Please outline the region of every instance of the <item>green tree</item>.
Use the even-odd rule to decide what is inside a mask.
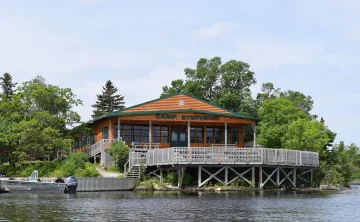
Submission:
[[[12,96],[15,90],[14,89],[17,84],[18,83],[13,83],[12,78],[12,76],[8,73],[4,73],[2,78],[1,76],[0,79],[1,83],[0,84],[3,91],[3,93],[7,99],[8,98]]]
[[[109,150],[109,153],[110,155],[113,159],[120,170],[122,171],[124,170],[124,166],[127,161],[129,157],[130,148],[125,144],[122,142],[114,142]]]
[[[172,95],[179,94],[181,92],[186,91],[184,80],[180,79],[176,79],[178,80],[173,80],[170,87],[166,86],[163,86],[162,89],[162,93],[160,97],[160,98],[164,98]]]
[[[40,76],[30,81],[23,83],[12,96],[12,100],[2,100],[0,103],[0,113],[2,114],[0,118],[0,152],[3,153],[9,163],[13,166],[18,162],[24,160],[29,160],[40,159],[54,154],[55,148],[66,148],[70,147],[72,141],[67,126],[71,126],[80,122],[80,117],[76,112],[72,111],[72,108],[81,104],[81,101],[77,99],[70,89],[65,89],[45,83],[45,79]]]
[[[94,108],[92,118],[96,118],[105,114],[116,110],[122,110],[125,108],[124,104],[125,104],[124,100],[124,96],[118,95],[116,94],[118,90],[113,84],[112,81],[108,80],[103,88],[102,94],[98,94],[96,103],[91,106]]]
[[[259,114],[263,119],[259,124],[259,129],[260,133],[258,137],[258,142],[265,147],[272,148],[283,148],[283,142],[285,134],[288,132],[291,123],[300,119],[308,119],[307,115],[292,101],[288,99],[284,98],[278,98],[272,99],[265,100],[263,104],[261,109],[259,110]]]

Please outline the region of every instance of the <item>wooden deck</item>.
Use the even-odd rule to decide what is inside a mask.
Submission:
[[[166,149],[148,150],[146,157],[146,166],[173,165],[224,165],[265,166],[283,166],[309,168],[317,168],[319,165],[318,153],[313,152],[292,150],[263,148],[228,148],[220,147],[216,148],[202,147],[197,148],[193,147],[192,148],[184,147],[175,147]],[[140,164],[135,160],[133,164],[135,165]]]

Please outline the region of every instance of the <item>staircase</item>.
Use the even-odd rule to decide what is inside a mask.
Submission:
[[[125,178],[140,178],[141,172],[146,166],[146,159],[147,151],[131,151],[129,154],[129,158],[127,162],[124,166],[124,172]]]
[[[108,149],[112,146],[111,145],[115,140],[106,139],[102,139],[94,144],[89,146],[88,147],[84,152],[87,154],[89,159],[98,156],[100,156],[100,165],[103,166],[110,166],[114,165],[114,162],[111,157],[108,153]]]

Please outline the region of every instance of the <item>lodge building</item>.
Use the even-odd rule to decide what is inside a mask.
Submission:
[[[275,186],[280,187],[286,180],[296,188],[297,171],[302,179],[305,174],[310,174],[307,181],[312,184],[312,172],[319,164],[318,153],[296,150],[261,148],[255,147],[256,141],[256,125],[260,118],[242,115],[209,103],[184,93],[180,93],[166,98],[161,98],[124,109],[126,110],[112,112],[88,122],[88,126],[92,128],[94,134],[72,145],[75,151],[84,151],[95,163],[99,159],[102,166],[115,164],[108,151],[114,141],[122,141],[131,147],[128,160],[124,167],[124,173],[127,178],[140,178],[142,166],[146,166],[145,173],[150,176],[156,176],[162,180],[165,172],[178,171],[179,185],[180,188],[186,171],[197,174],[199,187],[203,186],[213,178],[225,185],[229,185],[238,179],[246,181],[250,186],[262,188],[268,183],[272,182]],[[244,125],[252,125],[254,129],[254,141],[252,147],[247,147],[244,143]]]
[[[184,93],[180,93],[169,97],[154,100],[124,109],[126,110],[112,112],[88,122],[88,125],[94,130],[94,135],[88,137],[83,140],[85,144],[74,144],[73,148],[78,148],[84,145],[90,145],[102,139],[116,140],[120,139],[130,146],[133,144],[149,144],[150,148],[189,147],[209,147],[213,144],[221,144],[238,147],[244,147],[244,133],[243,128],[245,124],[255,125],[260,119],[255,117],[242,115],[209,103]]]

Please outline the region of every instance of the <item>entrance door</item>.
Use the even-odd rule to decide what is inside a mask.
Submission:
[[[170,144],[171,147],[186,147],[188,146],[187,133],[186,131],[173,131],[171,135],[171,139]]]

